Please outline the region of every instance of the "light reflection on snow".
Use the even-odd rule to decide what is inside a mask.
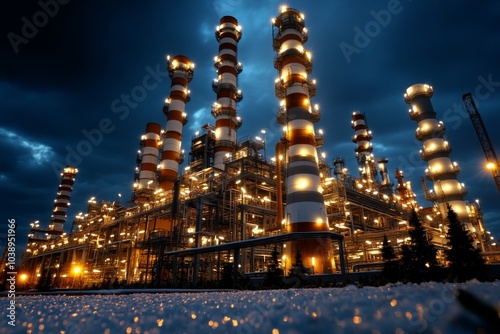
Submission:
[[[465,284],[452,284],[430,283],[357,288],[353,286],[342,288],[227,292],[173,293],[140,293],[124,295],[72,295],[17,296],[16,328],[9,326],[5,316],[0,321],[0,328],[5,329],[2,333],[30,332],[35,333],[149,333],[272,333],[276,334],[293,333],[419,333],[464,333],[477,332],[478,327],[482,325],[481,320],[464,309],[454,298],[453,292],[456,287],[462,287],[496,307],[500,310],[500,282],[485,283],[469,282]],[[6,309],[8,298],[0,298],[0,308]]]

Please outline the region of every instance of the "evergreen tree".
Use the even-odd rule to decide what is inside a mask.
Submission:
[[[233,263],[228,262],[230,263],[226,263],[223,267],[222,273],[222,277],[220,283],[220,287],[223,288],[230,289],[234,287],[235,280],[234,279],[234,268]]]
[[[290,269],[289,274],[291,276],[296,276],[305,275],[307,272],[307,270],[303,264],[302,258],[301,254],[300,249],[297,249],[295,263],[292,264],[292,268]]]
[[[451,248],[445,250],[445,252],[447,259],[450,263],[450,279],[462,282],[473,278],[484,279],[486,268],[484,259],[481,255],[481,252],[478,248],[474,247],[474,242],[470,233],[459,220],[455,211],[448,204],[448,212],[447,214],[448,226],[447,237],[448,241],[447,245]]]
[[[386,235],[384,235],[382,250],[382,256],[385,261],[389,261],[395,259],[396,257],[394,249],[389,243]]]
[[[410,231],[409,229],[410,243],[402,247],[402,256],[400,262],[400,271],[402,275],[402,279],[406,281],[419,282],[431,279],[435,279],[436,272],[438,267],[436,257],[437,252],[433,244],[429,242],[426,232],[415,210],[413,210],[409,220]]]
[[[297,287],[296,288],[304,286],[307,281],[307,276],[306,278],[307,270],[303,263],[301,254],[300,249],[297,249],[297,251],[295,259],[295,263],[292,264],[292,268],[289,271],[289,277],[291,277],[293,282],[293,287]]]
[[[272,254],[272,258],[270,264],[268,265],[268,269],[264,283],[264,287],[269,288],[279,288],[283,287],[283,282],[282,278],[285,272],[279,266],[277,246],[275,244]]]
[[[386,235],[384,235],[382,250],[382,256],[385,262],[383,267],[382,274],[388,282],[396,282],[398,273],[398,263],[395,259],[396,257],[394,249],[389,243]]]

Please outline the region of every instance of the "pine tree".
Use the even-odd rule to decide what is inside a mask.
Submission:
[[[302,258],[300,250],[301,249],[297,249],[296,257],[295,262],[296,263],[292,264],[292,268],[289,271],[289,275],[292,276],[296,276],[305,275],[307,272],[307,270],[303,264]]]
[[[413,210],[409,220],[409,225],[411,228],[409,231],[410,241],[409,245],[405,245],[402,248],[402,256],[400,262],[400,270],[402,274],[402,279],[413,282],[419,282],[435,278],[434,276],[437,269],[437,263],[436,256],[437,252],[433,244],[429,242],[426,232],[415,210]]]
[[[306,284],[307,280],[306,273],[307,275],[307,270],[304,265],[302,260],[302,256],[299,248],[297,251],[295,259],[295,263],[292,264],[292,268],[289,271],[289,277],[292,279],[289,281],[293,282],[293,287],[297,288],[302,287]]]
[[[383,267],[382,274],[385,279],[390,282],[396,282],[397,280],[398,268],[398,264],[395,260],[396,257],[394,249],[389,243],[386,235],[384,235],[382,250],[382,256],[385,262]]]
[[[220,283],[220,287],[223,288],[229,289],[234,287],[234,270],[233,263],[228,262],[230,263],[226,263],[223,267],[222,273],[222,277]]]
[[[384,235],[382,251],[382,256],[385,261],[389,261],[394,259],[396,257],[394,249],[389,243],[386,235]]]
[[[481,252],[478,248],[474,247],[474,242],[470,233],[459,220],[455,211],[448,204],[448,212],[447,214],[448,226],[447,237],[448,241],[447,245],[451,248],[445,250],[445,252],[447,259],[450,263],[450,279],[462,282],[473,278],[484,279],[486,268],[484,259],[481,255]]]
[[[280,288],[284,286],[282,278],[285,272],[279,266],[277,246],[275,244],[272,254],[272,258],[270,263],[268,266],[268,271],[264,283],[264,287],[271,288]]]

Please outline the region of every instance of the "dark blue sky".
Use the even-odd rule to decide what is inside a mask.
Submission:
[[[18,224],[18,248],[24,249],[30,222],[40,220],[43,227],[48,226],[59,179],[57,168],[72,163],[79,168],[68,214],[70,222],[79,211],[85,211],[88,198],[117,200],[120,192],[125,200],[130,198],[137,148],[147,122],[167,123],[161,109],[170,89],[170,81],[165,75],[165,55],[183,54],[196,63],[194,78],[190,84],[191,100],[186,107],[190,122],[184,127],[183,148],[188,152],[190,137],[205,123],[215,123],[209,109],[216,98],[210,85],[215,75],[212,58],[219,52],[214,32],[221,16],[233,15],[244,28],[238,55],[244,69],[238,80],[245,97],[238,107],[244,122],[237,136],[256,135],[266,128],[269,156],[281,130],[274,119],[279,104],[274,94],[274,80],[277,74],[273,61],[271,18],[278,15],[281,2],[264,0],[164,1],[43,1],[10,2],[0,15],[2,33],[0,73],[0,189],[2,200],[2,221],[13,217]],[[494,146],[500,151],[500,134],[495,130],[500,122],[500,24],[500,3],[492,1],[476,2],[461,0],[447,2],[427,1],[341,1],[290,1],[286,4],[304,12],[310,40],[305,45],[313,54],[313,78],[317,78],[317,95],[311,101],[320,105],[321,120],[316,126],[325,130],[325,151],[329,160],[342,155],[351,173],[357,175],[350,122],[353,109],[365,113],[372,132],[375,157],[388,157],[391,177],[399,167],[412,182],[420,204],[427,207],[420,184],[426,165],[417,155],[421,145],[414,137],[416,123],[409,118],[403,94],[414,83],[428,83],[434,87],[433,103],[438,119],[445,121],[447,137],[453,148],[452,157],[463,169],[458,179],[468,187],[467,201],[480,200],[487,228],[498,238],[500,234],[500,197],[490,174],[484,170],[485,157],[471,123],[462,105],[461,94],[472,91]],[[0,250],[4,249],[7,226],[0,231]],[[94,144],[87,146],[85,133],[94,133]],[[103,137],[95,135],[99,128]]]

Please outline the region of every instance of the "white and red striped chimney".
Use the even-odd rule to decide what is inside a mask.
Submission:
[[[307,77],[312,70],[311,54],[302,46],[308,39],[303,14],[294,9],[282,7],[280,15],[273,20],[273,46],[277,54],[274,65],[279,72],[279,77],[275,83],[275,95],[280,99],[286,115],[278,115],[278,121],[286,127],[285,142],[287,147],[286,166],[286,201],[285,220],[287,232],[329,231],[319,172],[314,123],[319,121],[319,111],[311,106],[310,97],[314,96],[316,89],[315,82]],[[299,249],[304,265],[310,268],[316,273],[331,272],[333,265],[331,240],[304,240],[287,244],[285,261],[290,269]]]
[[[177,177],[179,165],[181,162],[181,151],[182,129],[187,122],[187,115],[185,111],[185,105],[190,99],[189,95],[188,84],[193,79],[194,69],[194,64],[185,56],[179,55],[172,58],[168,57],[168,69],[169,75],[172,81],[170,95],[168,99],[166,99],[163,111],[167,117],[166,131],[163,140],[163,150],[159,167],[159,187],[166,192],[172,191],[174,187],[174,182]]]
[[[156,175],[158,167],[159,155],[159,149],[161,141],[161,125],[157,123],[147,123],[145,134],[141,136],[140,166],[139,171],[138,179],[133,190],[137,193],[136,201],[141,202],[145,202],[147,198],[143,191],[145,189],[156,189],[157,179]]]
[[[212,87],[217,96],[217,102],[212,105],[212,114],[215,118],[215,134],[216,140],[214,154],[214,167],[220,169],[224,169],[224,159],[228,156],[232,156],[234,150],[236,145],[237,135],[237,130],[241,125],[241,118],[237,115],[236,104],[242,100],[242,94],[238,87],[237,75],[242,72],[242,66],[237,59],[237,52],[238,42],[242,35],[240,26],[235,18],[230,16],[225,16],[220,19],[220,25],[216,27],[215,37],[219,43],[219,53],[215,58],[214,66],[217,72],[218,78],[214,80]]]
[[[355,150],[361,176],[365,188],[372,190],[376,190],[376,179],[377,173],[374,158],[372,153],[373,149],[371,141],[373,137],[372,132],[368,127],[366,123],[366,119],[364,114],[355,111],[352,114],[352,119],[351,123],[352,127],[355,131],[355,134],[352,139],[356,146]]]
[[[61,182],[58,188],[57,196],[54,202],[54,206],[53,213],[51,217],[51,223],[49,226],[49,231],[51,231],[55,234],[63,234],[63,226],[66,221],[67,217],[66,213],[68,208],[70,205],[70,195],[72,191],[75,179],[75,175],[78,173],[78,169],[72,166],[68,166],[63,169],[61,176]]]

